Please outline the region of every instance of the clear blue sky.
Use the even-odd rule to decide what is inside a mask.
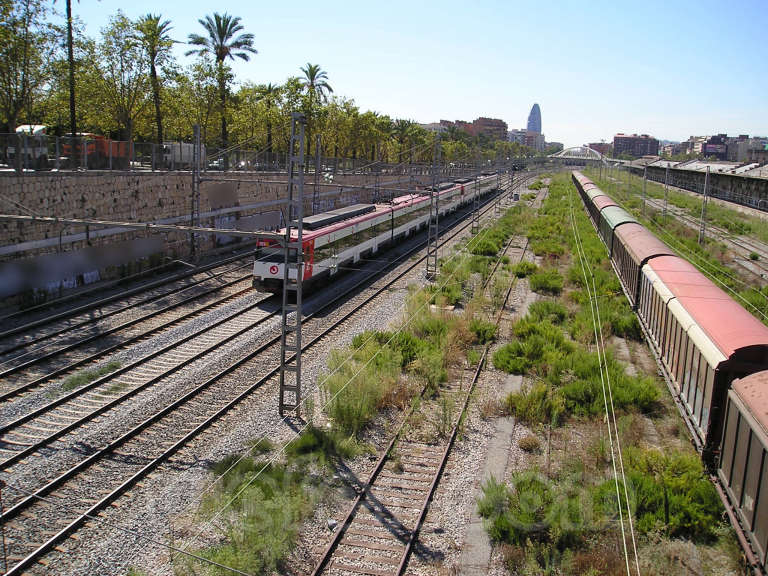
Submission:
[[[316,1],[230,3],[221,5],[197,0],[163,2],[140,0],[129,2],[82,0],[72,6],[91,36],[95,36],[119,7],[130,17],[159,12],[173,23],[172,37],[184,42],[190,32],[204,32],[196,20],[216,10],[240,16],[247,32],[255,34],[258,53],[247,63],[235,63],[237,81],[281,83],[307,62],[321,64],[337,94],[354,99],[361,108],[424,122],[485,116],[501,118],[512,128],[525,127],[528,112],[535,101],[541,105],[543,130],[548,140],[572,145],[612,138],[615,132],[640,132],[672,140],[713,133],[768,135],[768,1],[648,1],[643,3],[587,1],[520,2],[482,0],[477,2],[400,0],[382,2]],[[182,63],[186,46],[175,48]]]

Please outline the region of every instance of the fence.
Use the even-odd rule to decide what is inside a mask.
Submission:
[[[26,133],[0,133],[0,170],[14,170],[18,172],[54,170],[68,171],[101,170],[121,170],[159,171],[192,170],[194,160],[194,143],[181,141],[166,141],[162,145],[150,142],[119,141],[96,135],[86,135],[75,137],[65,136],[61,137]],[[202,146],[201,170],[270,171],[285,171],[286,158],[284,153],[233,147],[227,150]],[[353,172],[408,173],[419,174],[429,172],[431,164],[403,164],[389,165],[373,162],[365,158],[338,158],[322,156],[319,160],[320,170],[325,173]],[[314,171],[315,159],[307,159],[307,171]]]

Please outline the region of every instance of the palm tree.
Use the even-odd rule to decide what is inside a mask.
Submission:
[[[214,13],[213,18],[207,16],[198,22],[205,28],[208,37],[195,34],[189,34],[189,44],[200,47],[186,52],[187,56],[195,54],[202,56],[209,55],[215,58],[217,68],[221,113],[221,137],[223,149],[228,146],[226,111],[227,76],[224,63],[228,59],[239,58],[247,62],[250,58],[249,54],[256,54],[257,50],[253,47],[254,35],[250,33],[235,35],[244,29],[240,22],[241,18],[232,16],[226,13],[222,15]],[[224,168],[228,167],[226,154],[224,160]]]
[[[271,113],[280,95],[281,89],[280,85],[269,84],[257,86],[256,90],[259,100],[264,103],[266,110],[267,145],[266,163],[269,164],[273,153],[272,146],[272,134]]]
[[[138,19],[136,23],[137,38],[146,54],[150,65],[150,79],[153,95],[157,129],[157,143],[162,147],[164,139],[162,122],[160,86],[157,74],[157,65],[163,63],[169,56],[171,48],[174,42],[168,34],[172,28],[169,20],[161,21],[161,15],[146,14]]]
[[[315,106],[328,101],[328,94],[333,92],[332,87],[327,83],[328,78],[327,73],[321,69],[320,65],[307,63],[306,67],[299,68],[305,76],[301,79],[301,84],[306,91],[308,96],[307,117],[307,153],[309,154],[310,147],[312,140],[312,123]]]

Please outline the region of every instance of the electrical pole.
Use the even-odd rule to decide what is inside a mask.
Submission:
[[[475,194],[473,200],[473,210],[471,230],[471,234],[476,235],[479,231],[479,226],[480,190],[479,175],[475,175]]]
[[[705,238],[706,220],[706,209],[708,201],[708,184],[710,173],[710,168],[708,165],[705,176],[704,190],[701,214],[700,221],[700,227],[698,241],[700,245],[704,243]]]
[[[642,214],[645,218],[646,210],[646,198],[647,176],[647,165],[644,169],[643,181],[642,196]]]
[[[200,126],[196,124],[193,127],[194,136],[193,159],[192,183],[191,227],[199,227],[200,221],[200,163],[201,159],[200,140]],[[195,232],[191,232],[190,237],[191,255],[193,261],[197,259],[199,255],[198,236]]]
[[[290,145],[288,159],[288,197],[285,224],[282,311],[281,354],[279,386],[279,413],[282,418],[287,412],[295,412],[296,417],[300,416],[301,391],[302,315],[303,245],[303,221],[305,146],[305,129],[306,119],[303,113],[293,112],[292,117]],[[294,240],[291,233],[296,228],[296,239]],[[295,302],[291,302],[291,294],[295,295]]]
[[[669,171],[669,164],[667,164],[665,174],[665,190],[664,197],[663,220],[666,225],[667,212],[668,202],[668,193]]]
[[[314,169],[314,185],[313,190],[312,213],[313,215],[319,212],[319,189],[320,167],[321,136],[321,135],[317,133],[316,137],[316,141]]]
[[[430,280],[436,278],[438,271],[437,258],[438,260],[438,242],[439,198],[440,176],[439,172],[441,147],[440,136],[437,132],[435,140],[435,147],[433,159],[432,182],[430,194],[430,214],[428,224],[428,240],[426,266],[426,277]]]

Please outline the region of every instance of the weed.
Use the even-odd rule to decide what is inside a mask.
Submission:
[[[466,352],[467,361],[471,367],[478,364],[481,358],[481,352],[474,348],[469,348]]]
[[[513,268],[513,273],[519,278],[526,277],[538,270],[538,267],[535,263],[525,260],[517,263]]]
[[[61,385],[61,390],[68,391],[81,387],[90,383],[103,376],[119,369],[123,365],[118,361],[110,361],[105,365],[97,368],[93,368],[82,370],[66,378]]]
[[[530,453],[534,453],[540,451],[540,442],[537,436],[530,434],[521,438],[518,442],[518,446],[524,451]]]
[[[531,289],[536,292],[556,295],[561,293],[563,286],[563,278],[561,274],[554,269],[545,269],[537,272],[531,275],[529,279]]]
[[[495,323],[483,320],[479,318],[472,318],[469,324],[469,328],[475,335],[478,343],[483,344],[490,342],[495,338],[497,327]]]
[[[750,260],[755,261],[759,260],[759,254],[755,252],[750,252],[749,257]]]

